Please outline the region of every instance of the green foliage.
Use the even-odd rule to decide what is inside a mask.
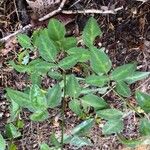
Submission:
[[[32,45],[30,37],[26,36],[28,35],[23,34],[19,34],[17,37],[17,39],[22,48],[27,49],[32,49],[33,48]]]
[[[80,137],[83,137],[88,130],[89,132],[89,129],[91,129],[93,125],[94,121],[94,119],[90,119],[86,120],[82,122],[74,128],[71,130],[71,134],[67,135],[69,134],[65,134],[64,137],[64,143],[70,143],[70,142],[74,137],[74,136],[78,137],[76,136]]]
[[[93,145],[91,141],[89,141],[91,140],[85,137],[74,136],[70,141],[70,144],[74,146],[78,149],[82,147],[83,146],[92,146]]]
[[[107,121],[107,123],[103,126],[102,130],[103,134],[109,135],[115,133],[119,133],[123,131],[124,125],[122,120],[120,119],[116,119],[118,120],[114,119],[112,120]]]
[[[150,111],[150,95],[147,94],[139,91],[137,91],[136,94],[136,99],[140,107],[147,113],[149,113]]]
[[[79,57],[77,56],[73,56],[75,55],[71,56],[68,56],[66,57],[58,63],[58,67],[59,67],[65,70],[68,69],[69,69],[76,65],[78,61]]]
[[[80,116],[82,116],[82,112],[83,114],[81,107],[81,106],[79,101],[75,99],[74,99],[70,101],[69,104],[69,108],[76,114]]]
[[[20,113],[20,111],[21,111],[19,106],[15,101],[11,100],[10,113],[10,117],[8,121],[11,122],[15,121],[15,120]]]
[[[52,145],[56,146],[54,147],[57,148],[61,147],[61,145],[58,140],[54,133],[52,133],[50,137],[50,143],[51,141]]]
[[[93,45],[93,43],[96,37],[101,35],[102,33],[100,29],[98,24],[95,19],[91,17],[88,21],[83,31],[83,35],[82,36],[84,43],[87,47],[92,47]]]
[[[49,115],[50,114],[46,111],[38,110],[39,111],[35,111],[31,116],[30,114],[30,118],[32,121],[36,121],[41,122],[47,119],[48,119]]]
[[[140,121],[140,133],[145,136],[150,136],[150,121],[148,119],[144,118],[143,117]]]
[[[51,108],[53,108],[59,105],[62,99],[61,98],[62,94],[60,85],[58,84],[56,84],[56,85],[49,89],[47,94],[47,98],[48,106]]]
[[[105,110],[100,110],[96,112],[98,116],[99,116],[106,120],[111,120],[116,119],[114,120],[121,119],[123,115],[123,113],[122,112],[116,109],[103,109]]]
[[[21,134],[18,130],[18,128],[11,123],[7,124],[6,124],[5,128],[6,134],[7,137],[11,139],[20,137],[21,135]]]
[[[77,43],[77,39],[74,37],[68,37],[64,38],[61,42],[61,45],[59,46],[61,46],[63,50],[68,50],[73,47],[76,47]]]
[[[108,105],[105,101],[104,99],[92,94],[87,94],[89,95],[86,95],[80,99],[82,99],[83,106],[84,104],[94,107],[96,109],[102,109],[108,107]]]
[[[39,51],[41,57],[45,60],[51,62],[55,62],[55,59],[57,54],[57,50],[55,46],[51,40],[49,39],[48,35],[44,32],[43,31],[37,39],[37,43],[38,41],[37,47]]]
[[[25,93],[15,90],[8,88],[6,89],[8,97],[13,101],[19,105],[20,107],[24,107],[25,108],[29,106],[30,106],[31,101],[30,103],[29,99],[29,95]]]
[[[118,138],[121,143],[129,147],[133,148],[141,144],[143,142],[139,139],[136,140],[132,139],[134,140],[128,139],[127,139],[120,134],[118,134]]]
[[[75,98],[79,96],[81,89],[77,79],[76,79],[74,75],[70,75],[67,82],[66,87],[66,94],[70,96],[71,97]]]
[[[74,56],[74,57],[78,57],[79,58],[78,61],[81,62],[85,62],[89,60],[90,58],[90,53],[87,49],[76,47],[72,47],[74,48],[71,48],[68,50],[67,51],[68,54]]]
[[[102,77],[102,75],[100,76],[94,75],[94,74],[90,76],[89,76],[85,79],[87,84],[88,84],[95,86],[102,87],[108,82],[106,81],[109,81],[108,77],[103,75]]]
[[[55,41],[59,41],[63,39],[66,33],[66,30],[62,23],[55,19],[51,19],[48,25],[48,34],[51,39]]]
[[[46,143],[42,143],[41,145],[40,143],[40,150],[50,150],[50,148]]]
[[[92,69],[98,74],[104,73],[107,74],[110,70],[112,66],[112,64],[109,58],[102,49],[98,49],[94,47],[90,49],[90,56],[91,56],[90,60]]]
[[[143,79],[148,77],[150,74],[150,72],[139,72],[137,71],[135,72],[131,75],[126,78],[126,82],[130,84],[135,83],[135,82]]]
[[[132,75],[136,69],[135,65],[133,64],[126,64],[122,66],[120,66],[118,67],[114,69],[114,70],[111,74],[112,81],[113,80],[118,81],[122,81],[123,79],[123,81],[128,77]]]
[[[35,122],[39,122],[50,119],[49,109],[61,109],[62,118],[65,123],[64,116],[66,107],[71,110],[81,119],[85,119],[81,123],[71,130],[70,134],[64,134],[62,129],[62,139],[56,137],[53,133],[50,138],[52,148],[45,143],[40,144],[40,150],[60,150],[64,143],[73,145],[77,148],[84,146],[92,146],[90,139],[85,135],[92,127],[97,118],[106,120],[106,124],[103,124],[102,131],[104,135],[117,134],[120,142],[128,146],[137,146],[142,141],[136,140],[129,140],[122,137],[120,133],[124,130],[124,125],[123,120],[127,113],[123,111],[127,109],[118,110],[108,103],[110,102],[109,98],[112,97],[119,97],[122,102],[141,117],[137,109],[128,102],[129,98],[133,98],[134,93],[131,92],[130,85],[131,84],[150,76],[150,72],[144,72],[136,71],[136,65],[131,63],[114,68],[112,63],[104,48],[98,48],[94,46],[96,37],[101,36],[102,32],[98,24],[92,16],[88,21],[83,31],[82,38],[85,45],[82,47],[77,45],[77,38],[73,37],[66,37],[66,30],[63,24],[59,21],[55,19],[51,19],[48,25],[48,28],[41,29],[34,32],[31,38],[24,34],[18,35],[18,41],[24,50],[18,55],[18,59],[9,63],[16,71],[29,74],[29,85],[27,85],[28,90],[23,89],[22,91],[15,90],[10,88],[6,88],[7,96],[10,101],[10,112],[11,116],[9,119],[9,124],[6,125],[6,137],[13,139],[21,136],[20,129],[25,125],[18,121],[21,111],[25,108],[31,112],[30,119]],[[141,136],[149,136],[150,132],[150,122],[146,118],[150,111],[150,95],[136,90],[135,94],[135,98],[141,109],[143,109],[145,117],[140,120],[140,130]],[[42,78],[48,75],[51,78],[55,80],[55,85],[46,89],[43,88],[42,83]],[[4,150],[6,144],[2,136],[0,134],[0,148]],[[37,51],[37,58],[33,59],[30,59],[30,53]],[[73,70],[79,67],[82,75],[75,74]],[[15,144],[14,146],[12,141],[12,149],[17,149]],[[62,128],[64,128],[64,124],[62,122]],[[110,96],[110,93],[114,95]]]
[[[0,150],[5,150],[6,148],[6,142],[1,134],[0,135]]]
[[[120,82],[117,82],[116,86],[116,90],[118,93],[119,94],[124,97],[130,97],[131,95],[131,91],[128,85],[123,81],[118,81]]]

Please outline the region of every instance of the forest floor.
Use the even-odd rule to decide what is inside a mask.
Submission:
[[[93,14],[100,26],[103,32],[102,38],[97,38],[95,45],[101,45],[106,48],[114,66],[119,66],[126,63],[132,62],[136,62],[139,67],[138,69],[144,71],[150,71],[150,1],[144,2],[133,0],[81,0],[75,4],[75,0],[67,3],[66,9],[94,9],[107,9],[102,6],[107,6],[107,8],[115,8],[123,6],[123,8],[115,14]],[[15,37],[13,37],[5,42],[5,44],[0,44],[0,132],[4,132],[4,127],[9,117],[9,103],[6,98],[5,93],[5,87],[11,87],[20,90],[24,89],[28,84],[27,75],[22,73],[18,73],[9,66],[8,61],[17,59],[17,53],[21,51],[21,49]],[[60,115],[59,110],[52,111],[50,110],[52,121],[46,121],[38,124],[30,121],[28,118],[29,112],[24,110],[21,116],[25,125],[23,129],[21,138],[15,140],[19,150],[38,150],[38,143],[42,141],[49,141],[49,136],[53,131],[59,135],[60,135],[60,124],[59,119]],[[0,0],[0,39],[18,30],[21,26],[20,20],[13,1],[7,0]],[[109,136],[103,136],[99,125],[95,125],[91,131],[89,136],[94,144],[94,147],[84,147],[80,150],[118,150],[127,149],[118,140],[115,135]],[[65,24],[68,31],[68,35],[72,35],[79,36],[89,16],[89,15],[80,14],[72,15],[65,15],[61,13],[53,17],[55,17],[60,20]],[[125,120],[125,128],[122,135],[133,140],[139,136],[138,125],[138,120],[134,113],[131,113]],[[67,132],[82,121],[67,109],[65,113],[65,119],[66,117],[65,126],[66,132]],[[150,79],[145,79],[132,86],[133,91],[139,89],[144,92],[150,93]],[[108,102],[116,108],[121,108],[123,104],[118,97],[110,95]],[[46,88],[53,84],[53,80],[47,77],[43,78],[43,87]],[[43,26],[47,23],[38,23],[34,22],[34,24],[38,26],[38,28]],[[138,147],[139,150],[150,150],[150,147]],[[72,150],[75,148],[66,145],[65,150]],[[129,101],[133,104],[137,103],[133,98]],[[33,22],[32,16],[29,22]],[[70,7],[73,3],[74,7]]]

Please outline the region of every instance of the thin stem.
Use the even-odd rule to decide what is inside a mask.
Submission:
[[[61,131],[62,132],[61,135],[61,150],[63,150],[64,140],[64,132],[65,118],[65,105],[66,91],[66,75],[65,71],[63,71],[63,75],[64,87],[63,95],[62,104],[62,110],[61,108],[62,114],[62,118]]]
[[[114,93],[120,97],[120,99],[126,103],[130,109],[134,110],[139,116],[141,119],[142,117],[142,115],[138,112],[136,108],[129,103],[126,99],[121,96],[110,86],[110,87]]]

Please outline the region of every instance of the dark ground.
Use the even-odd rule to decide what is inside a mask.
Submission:
[[[83,9],[92,8],[101,9],[101,6],[107,6],[110,8],[115,7],[125,6],[122,10],[118,11],[116,15],[95,15],[95,17],[98,21],[102,29],[103,33],[103,37],[96,40],[96,45],[101,45],[107,48],[106,49],[115,67],[125,63],[133,62],[137,62],[140,70],[145,71],[150,71],[150,0],[144,3],[133,0],[79,0],[81,1],[69,9]],[[17,43],[15,37],[6,42],[4,46],[0,46],[0,131],[4,132],[4,126],[7,121],[9,117],[9,104],[5,97],[5,87],[12,87],[16,89],[21,90],[28,84],[27,75],[18,73],[9,67],[8,62],[10,60],[15,60],[20,49]],[[24,111],[21,116],[24,121],[25,125],[22,134],[22,138],[15,140],[18,146],[18,150],[38,150],[38,142],[44,141],[49,139],[49,134],[53,131],[59,135],[60,135],[60,130],[59,119],[60,115],[58,110],[54,110],[56,111],[51,111],[51,116],[53,121],[46,121],[42,123],[35,124],[28,119],[28,112]],[[22,15],[19,20],[18,18],[14,4],[14,2],[9,0],[0,0],[0,38],[1,38],[11,33],[20,28],[22,21]],[[104,137],[101,132],[100,125],[95,125],[91,131],[90,136],[94,144],[94,147],[85,147],[81,150],[119,150],[126,149],[118,141],[116,136]],[[79,36],[87,19],[88,19],[89,15],[66,15],[60,14],[56,16],[56,17],[64,22],[69,31],[68,34],[72,34]],[[123,133],[127,138],[136,138],[139,136],[138,129],[138,118],[136,118],[135,114],[131,113],[125,120],[125,129]],[[77,124],[81,121],[67,109],[66,114],[66,133]],[[132,87],[132,91],[139,89],[145,92],[150,93],[150,80],[146,79],[138,83]],[[122,104],[120,100],[112,95],[109,95],[109,103],[117,108],[121,108]],[[45,88],[52,84],[52,80],[46,77],[43,81],[43,85]],[[23,22],[23,25],[33,21],[33,19],[30,19],[32,13],[30,10],[29,17],[27,20]],[[69,1],[66,7],[67,10],[75,1]],[[150,147],[139,147],[138,150],[150,150]],[[73,150],[74,148],[67,145],[65,149],[68,150]],[[131,103],[134,104],[135,100],[131,98]],[[39,27],[44,25],[37,23]],[[34,22],[36,26],[36,22],[34,21]]]

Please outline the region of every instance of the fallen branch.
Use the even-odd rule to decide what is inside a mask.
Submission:
[[[58,9],[51,12],[43,17],[39,19],[39,21],[43,21],[48,19],[58,13],[61,12],[67,0],[62,0],[62,1]]]
[[[11,38],[11,37],[15,36],[20,33],[23,33],[28,30],[32,28],[32,26],[33,25],[29,24],[27,25],[13,33],[1,39],[0,38],[0,42],[4,42]]]
[[[50,13],[39,19],[39,21],[43,21],[46,20],[60,12],[64,13],[65,14],[116,14],[117,12],[118,11],[124,8],[122,7],[124,6],[120,7],[119,7],[113,10],[104,10],[106,11],[102,10],[91,9],[83,10],[62,10],[63,7],[66,1],[67,0],[63,0],[60,5],[58,9],[53,11]],[[6,41],[10,38],[18,34],[18,33],[22,33],[26,31],[27,30],[31,29],[33,26],[30,24],[27,25],[15,32],[1,39],[0,38],[0,42],[2,42]]]
[[[62,10],[62,13],[67,14],[116,14],[117,12],[118,11],[123,9],[123,5],[122,7],[117,8],[113,10],[107,10],[103,11],[103,10],[92,9],[80,10]]]

